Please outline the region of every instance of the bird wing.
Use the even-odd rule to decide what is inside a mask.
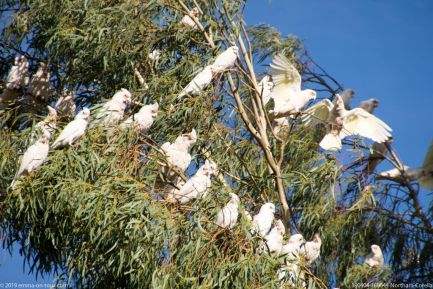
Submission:
[[[24,154],[21,163],[20,167],[16,175],[19,176],[26,170],[28,170],[30,166],[37,166],[41,164],[46,157],[47,152],[46,154],[47,148],[46,150],[45,145],[38,143],[36,143],[28,148],[26,152]]]
[[[82,134],[83,128],[83,127],[82,123],[78,122],[74,120],[75,121],[71,121],[64,129],[56,140],[53,145],[53,147],[59,143],[60,143],[70,137],[75,138],[81,134]]]
[[[305,245],[304,250],[305,248],[305,254],[308,262],[311,263],[316,259],[319,257],[320,252],[320,248],[313,242],[307,242]]]
[[[323,123],[327,121],[330,115],[330,113],[334,106],[332,102],[327,99],[324,99],[315,104],[304,111],[302,115],[302,120],[306,126],[314,127],[318,124]]]
[[[179,99],[188,94],[198,94],[208,86],[212,81],[213,75],[212,76],[212,71],[210,66],[207,66],[194,77],[181,92],[178,97],[178,99]]]
[[[216,221],[216,224],[221,227],[225,227],[224,228],[231,225],[232,221],[233,218],[234,220],[235,214],[235,213],[231,207],[227,205],[225,205],[218,213]]]
[[[165,152],[167,153],[170,149],[171,145],[171,143],[169,142],[164,142],[166,143],[162,144],[160,148]]]
[[[301,76],[297,70],[284,55],[281,53],[275,56],[272,61],[270,65],[272,78],[274,83],[276,87],[281,86],[297,86],[300,90],[301,82]]]
[[[208,85],[209,85],[212,80],[212,72],[211,67],[207,66],[209,67],[205,67],[201,72],[197,74],[191,82],[201,89],[202,89]]]
[[[225,227],[225,225],[226,221],[225,223],[224,221],[227,217],[225,213],[226,207],[224,207],[218,212],[216,220],[216,224],[221,227]]]
[[[203,192],[205,189],[205,185],[201,184],[203,183],[202,177],[196,175],[186,182],[184,186],[176,193],[176,197],[183,203],[187,202],[196,198],[198,194]]]
[[[340,133],[340,138],[342,139],[347,136],[354,135],[360,135],[367,138],[371,139],[376,142],[385,142],[391,135],[390,133],[392,130],[387,124],[375,116],[360,108],[356,108],[349,111],[348,112],[344,119],[343,128]]]
[[[237,58],[237,54],[231,49],[229,48],[217,56],[213,64],[213,68],[218,72],[222,72],[226,69],[232,67],[235,63]]]

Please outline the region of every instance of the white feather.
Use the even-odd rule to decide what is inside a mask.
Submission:
[[[185,96],[188,95],[197,95],[203,92],[203,90],[209,86],[212,81],[213,77],[213,70],[212,66],[206,66],[201,72],[194,77],[191,81],[181,92],[178,96],[177,98],[180,99]]]
[[[342,145],[341,139],[340,139],[339,135],[334,132],[331,131],[325,135],[319,144],[324,150],[337,150],[341,149]]]
[[[304,237],[300,234],[295,234],[291,236],[290,237],[287,244],[283,245],[281,252],[282,254],[286,255],[287,260],[297,260],[301,251],[301,248],[305,241]]]
[[[212,66],[215,73],[221,73],[233,67],[235,64],[239,54],[239,48],[236,46],[232,46],[228,48],[223,52],[217,56]]]
[[[180,22],[185,25],[189,27],[194,29],[198,29],[197,25],[192,18],[188,15],[184,15]],[[190,12],[196,21],[199,21],[198,17],[199,17],[201,13],[200,12],[197,8],[193,8]]]
[[[261,206],[259,213],[254,216],[250,230],[253,233],[259,234],[260,236],[264,237],[267,235],[271,228],[274,217],[275,209],[275,205],[272,203],[265,203],[265,204]]]
[[[141,134],[145,134],[149,130],[153,123],[156,118],[159,109],[159,105],[156,101],[154,104],[150,105],[146,105],[140,108],[139,112],[136,113],[125,120],[125,121],[121,123],[120,127],[126,129],[124,128],[129,128],[133,126],[137,128]]]
[[[52,146],[54,148],[58,148],[67,145],[71,145],[83,135],[84,135],[88,124],[88,121],[90,114],[89,108],[85,108],[77,114],[73,121],[67,124],[67,125],[55,141]]]
[[[127,90],[122,88],[122,89],[115,93],[111,100],[105,103],[96,115],[95,118],[94,123],[97,124],[113,125],[116,124],[122,120],[124,115],[124,111],[126,108],[127,104],[131,102],[131,93]]]
[[[281,252],[283,245],[283,239],[285,231],[285,227],[281,220],[277,220],[275,224],[275,225],[265,237],[265,244],[263,244],[262,249],[260,250],[265,251],[269,250],[270,253],[274,253],[278,254]]]
[[[14,188],[17,180],[22,176],[30,173],[38,169],[46,159],[48,155],[49,149],[49,140],[51,136],[49,132],[45,132],[43,136],[35,143],[28,148],[24,154],[22,158],[20,166],[11,185],[12,188]]]
[[[168,142],[164,143],[161,147],[162,151],[165,153],[167,162],[169,163],[169,165],[178,167],[182,172],[186,171],[191,161],[191,156],[189,152],[190,148],[194,145],[197,139],[197,135],[195,130],[193,129],[191,133],[181,135],[177,138],[173,144]]]
[[[277,54],[273,59],[270,65],[272,78],[275,85],[272,89],[270,97],[274,99],[274,109],[269,112],[269,117],[272,119],[286,117],[300,112],[303,108],[310,100],[314,100],[316,97],[316,92],[310,89],[302,90],[301,87],[301,76],[297,70],[283,54]]]
[[[334,107],[334,104],[330,101],[327,98],[316,103],[304,111],[303,115],[302,116],[302,120],[306,126],[314,127],[319,124],[331,122],[333,117],[331,113]]]
[[[263,100],[263,104],[266,105],[269,101],[271,98],[271,91],[274,85],[272,81],[270,80],[270,76],[267,75],[262,78],[258,85],[258,92],[261,96]]]
[[[344,120],[343,129],[341,130],[340,137],[342,139],[347,136],[354,135],[359,135],[370,139],[374,141],[379,143],[387,141],[391,136],[390,132],[392,129],[388,125],[378,118],[364,110],[360,108],[356,108],[347,112],[344,116]]]
[[[319,234],[315,234],[313,240],[305,243],[301,250],[301,253],[304,254],[308,264],[310,264],[314,262],[320,255],[321,241]]]
[[[358,135],[371,139],[376,142],[381,143],[386,141],[391,137],[390,133],[392,130],[387,124],[375,116],[360,108],[356,108],[351,110],[345,110],[342,98],[337,94],[334,103],[332,103],[328,100],[322,100],[305,111],[303,118],[303,121],[310,126],[314,126],[319,123],[325,123],[328,127],[328,132],[320,144],[323,149],[328,150],[337,150],[341,149],[341,140],[347,136]]]
[[[239,202],[240,202],[239,198],[236,194],[232,193],[230,193],[231,197],[231,199],[218,213],[216,219],[216,224],[221,227],[224,228],[228,228],[232,229],[236,225],[238,216],[239,214],[238,210],[239,208]]]
[[[216,173],[217,166],[215,162],[206,160],[204,166],[200,167],[196,174],[183,185],[180,190],[176,190],[173,192],[173,196],[179,203],[183,204],[188,202],[197,198],[204,198],[207,196],[208,190],[211,186],[211,176]]]

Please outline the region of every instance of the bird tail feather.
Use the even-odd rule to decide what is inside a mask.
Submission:
[[[329,150],[334,151],[339,150],[343,147],[342,146],[341,140],[339,136],[332,133],[329,133],[325,135],[325,136],[322,140],[319,145],[325,150]]]

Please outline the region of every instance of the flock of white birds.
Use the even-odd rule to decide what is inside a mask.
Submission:
[[[282,54],[276,54],[270,64],[270,75],[265,76],[258,85],[264,106],[272,99],[274,108],[269,111],[269,118],[273,123],[273,129],[276,134],[295,117],[300,114],[303,124],[314,129],[319,123],[327,126],[327,132],[319,145],[325,150],[339,150],[343,147],[341,140],[347,136],[358,135],[371,139],[374,143],[367,170],[372,172],[387,153],[385,144],[392,142],[391,127],[372,114],[379,103],[375,98],[361,102],[358,108],[350,109],[350,104],[355,92],[348,88],[339,95],[335,95],[334,101],[324,99],[304,109],[311,101],[316,100],[316,91],[309,89],[302,90],[302,78],[295,66]],[[275,219],[275,204],[265,203],[253,218],[246,209],[242,213],[251,224],[250,233],[261,237],[263,241],[258,249],[259,253],[267,252],[273,254],[286,256],[286,263],[277,273],[284,284],[293,283],[302,278],[301,264],[311,264],[320,256],[321,238],[317,233],[312,240],[307,242],[301,234],[293,234],[284,245],[285,227],[281,220]],[[11,187],[15,189],[18,179],[38,169],[47,158],[50,148],[49,141],[57,128],[56,121],[59,115],[71,118],[75,116],[63,129],[51,146],[52,150],[72,145],[84,135],[88,126],[91,114],[89,108],[83,108],[75,115],[76,108],[72,93],[65,91],[53,108],[49,107],[49,115],[35,126],[43,133],[41,137],[25,151]],[[138,112],[123,120],[126,107],[131,101],[132,94],[127,89],[121,89],[97,111],[91,126],[118,127],[122,129],[135,128],[143,135],[148,132],[157,116],[159,108],[159,103],[143,105]],[[8,76],[6,88],[0,96],[0,105],[10,105],[24,89],[30,96],[46,101],[50,98],[50,74],[46,64],[42,63],[29,82],[29,63],[24,55],[16,58]],[[173,171],[163,168],[174,181],[176,187],[169,191],[166,196],[167,201],[184,204],[198,198],[205,198],[211,185],[211,177],[217,173],[217,164],[209,158],[191,178],[184,182]],[[234,67],[239,55],[239,48],[233,45],[217,56],[213,64],[204,67],[178,95],[178,99],[191,95],[199,95],[212,83],[216,76]],[[197,134],[194,128],[191,132],[179,135],[173,143],[167,142],[160,147],[165,156],[167,164],[185,173],[191,162],[190,150],[197,140]],[[400,181],[407,177],[411,180],[419,180],[421,185],[427,188],[433,188],[433,146],[431,146],[423,166],[417,170],[405,167],[404,171],[396,169],[378,174],[378,178]],[[231,193],[231,199],[216,215],[216,224],[220,227],[230,229],[234,228],[239,217],[240,199],[236,194]],[[385,263],[380,246],[371,245],[371,254],[367,256],[364,263],[369,266],[381,266]],[[196,30],[196,23],[186,14],[180,22]],[[154,61],[158,60],[162,51],[154,50],[149,54],[149,58]],[[190,13],[197,18],[200,13],[197,8]]]

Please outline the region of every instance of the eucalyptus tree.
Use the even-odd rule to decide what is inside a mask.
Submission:
[[[343,153],[326,153],[317,146],[326,131],[322,128],[312,130],[303,126],[297,115],[280,132],[274,132],[267,112],[272,109],[272,101],[265,105],[259,83],[266,72],[261,66],[277,53],[283,53],[301,73],[305,86],[318,92],[321,97],[333,98],[342,89],[341,85],[314,62],[297,38],[280,34],[276,29],[265,24],[247,27],[243,19],[246,0],[157,0],[149,1],[127,0],[104,1],[90,0],[6,0],[1,2],[0,72],[3,76],[2,90],[6,92],[6,77],[16,55],[25,55],[30,62],[30,75],[34,74],[40,63],[47,63],[50,74],[50,98],[35,101],[24,88],[1,112],[0,149],[0,214],[4,248],[19,247],[32,271],[39,273],[56,272],[74,288],[278,288],[282,285],[277,273],[285,263],[284,256],[257,253],[263,239],[249,233],[250,221],[240,212],[237,224],[230,230],[216,226],[216,215],[235,193],[239,198],[239,210],[257,213],[263,203],[276,203],[276,216],[283,220],[286,230],[285,243],[291,234],[300,233],[309,241],[319,232],[322,242],[320,258],[312,264],[302,263],[303,281],[308,288],[325,288],[336,284],[349,289],[356,282],[371,282],[389,280],[406,282],[427,281],[433,279],[432,206],[420,204],[419,187],[407,179],[401,184],[375,182],[373,176],[365,173],[370,147],[360,138],[344,140]],[[126,88],[132,93],[132,101],[126,112],[125,119],[137,112],[143,104],[159,103],[158,113],[150,129],[143,134],[133,129],[120,129],[94,125],[72,146],[50,151],[47,159],[37,171],[22,179],[15,189],[10,188],[20,157],[40,132],[35,124],[46,117],[46,105],[52,105],[66,93],[73,93],[77,108],[90,107],[90,122],[102,104],[121,88]],[[164,200],[166,194],[191,177],[206,160],[213,160],[219,166],[207,197],[181,205]],[[233,68],[213,75],[212,82],[198,93],[177,99],[184,87],[230,45],[239,47],[239,58]],[[192,163],[185,172],[170,166],[160,146],[194,129],[199,137],[192,148]],[[362,264],[372,244],[381,245],[387,266],[370,268]],[[389,144],[387,160],[400,170],[404,167]],[[58,128],[64,127],[69,120],[59,119]],[[195,24],[185,26],[184,16]]]

